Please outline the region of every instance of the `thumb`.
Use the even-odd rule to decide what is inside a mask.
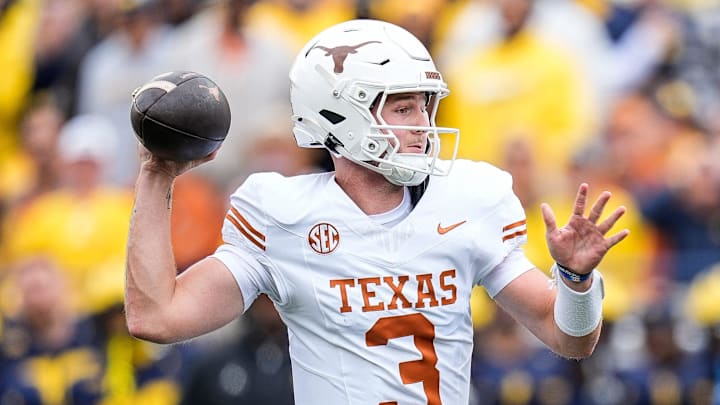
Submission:
[[[550,205],[546,203],[541,203],[541,210],[543,218],[546,228],[546,233],[548,234],[553,232],[557,230],[557,226],[554,213]]]

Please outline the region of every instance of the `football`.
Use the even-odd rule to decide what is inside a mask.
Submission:
[[[153,154],[164,159],[176,161],[191,161],[207,156],[219,148],[227,135],[231,120],[230,108],[226,97],[217,84],[207,77],[199,73],[186,71],[163,73],[153,78],[133,92],[130,113],[132,127],[139,141]]]

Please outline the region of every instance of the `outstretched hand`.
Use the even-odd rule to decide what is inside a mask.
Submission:
[[[166,174],[171,177],[176,177],[189,170],[215,158],[217,150],[209,155],[196,160],[183,162],[167,160],[159,158],[151,153],[147,148],[140,144],[138,144],[138,152],[141,164],[145,168],[149,170]]]
[[[604,191],[594,203],[587,217],[585,217],[585,210],[589,186],[584,182],[579,187],[575,200],[573,212],[567,224],[561,228],[557,227],[555,216],[550,206],[544,202],[541,206],[542,213],[546,228],[546,238],[550,253],[554,260],[561,265],[579,274],[587,274],[596,268],[609,249],[621,241],[629,234],[629,230],[625,229],[607,238],[605,236],[626,211],[625,207],[617,207],[605,220],[598,224],[604,209],[611,196],[610,192]]]

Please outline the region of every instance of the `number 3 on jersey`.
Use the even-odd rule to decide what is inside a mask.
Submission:
[[[434,325],[423,315],[419,313],[381,318],[366,332],[366,344],[370,347],[388,345],[388,340],[408,336],[413,336],[415,345],[422,355],[421,359],[399,363],[399,371],[403,384],[422,382],[428,405],[442,405],[439,386],[440,377],[438,369],[435,367],[437,363],[437,357],[433,343],[435,335]],[[397,405],[397,402],[381,402],[379,405]]]

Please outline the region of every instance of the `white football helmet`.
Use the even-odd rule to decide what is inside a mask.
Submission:
[[[294,135],[299,147],[325,147],[333,153],[382,174],[393,184],[410,186],[420,184],[429,175],[448,175],[456,156],[459,139],[458,129],[435,127],[435,117],[439,100],[449,93],[446,85],[423,44],[408,31],[390,23],[374,20],[354,20],[339,24],[325,30],[309,41],[298,55],[290,72]],[[382,118],[376,118],[370,110],[374,103],[379,103],[377,111],[381,111],[388,94],[422,92],[429,96],[428,110],[430,127],[388,125]],[[398,153],[399,143],[392,130],[407,130],[426,131],[428,135],[427,153]],[[439,134],[454,134],[455,145],[449,165],[436,166],[440,149]]]

